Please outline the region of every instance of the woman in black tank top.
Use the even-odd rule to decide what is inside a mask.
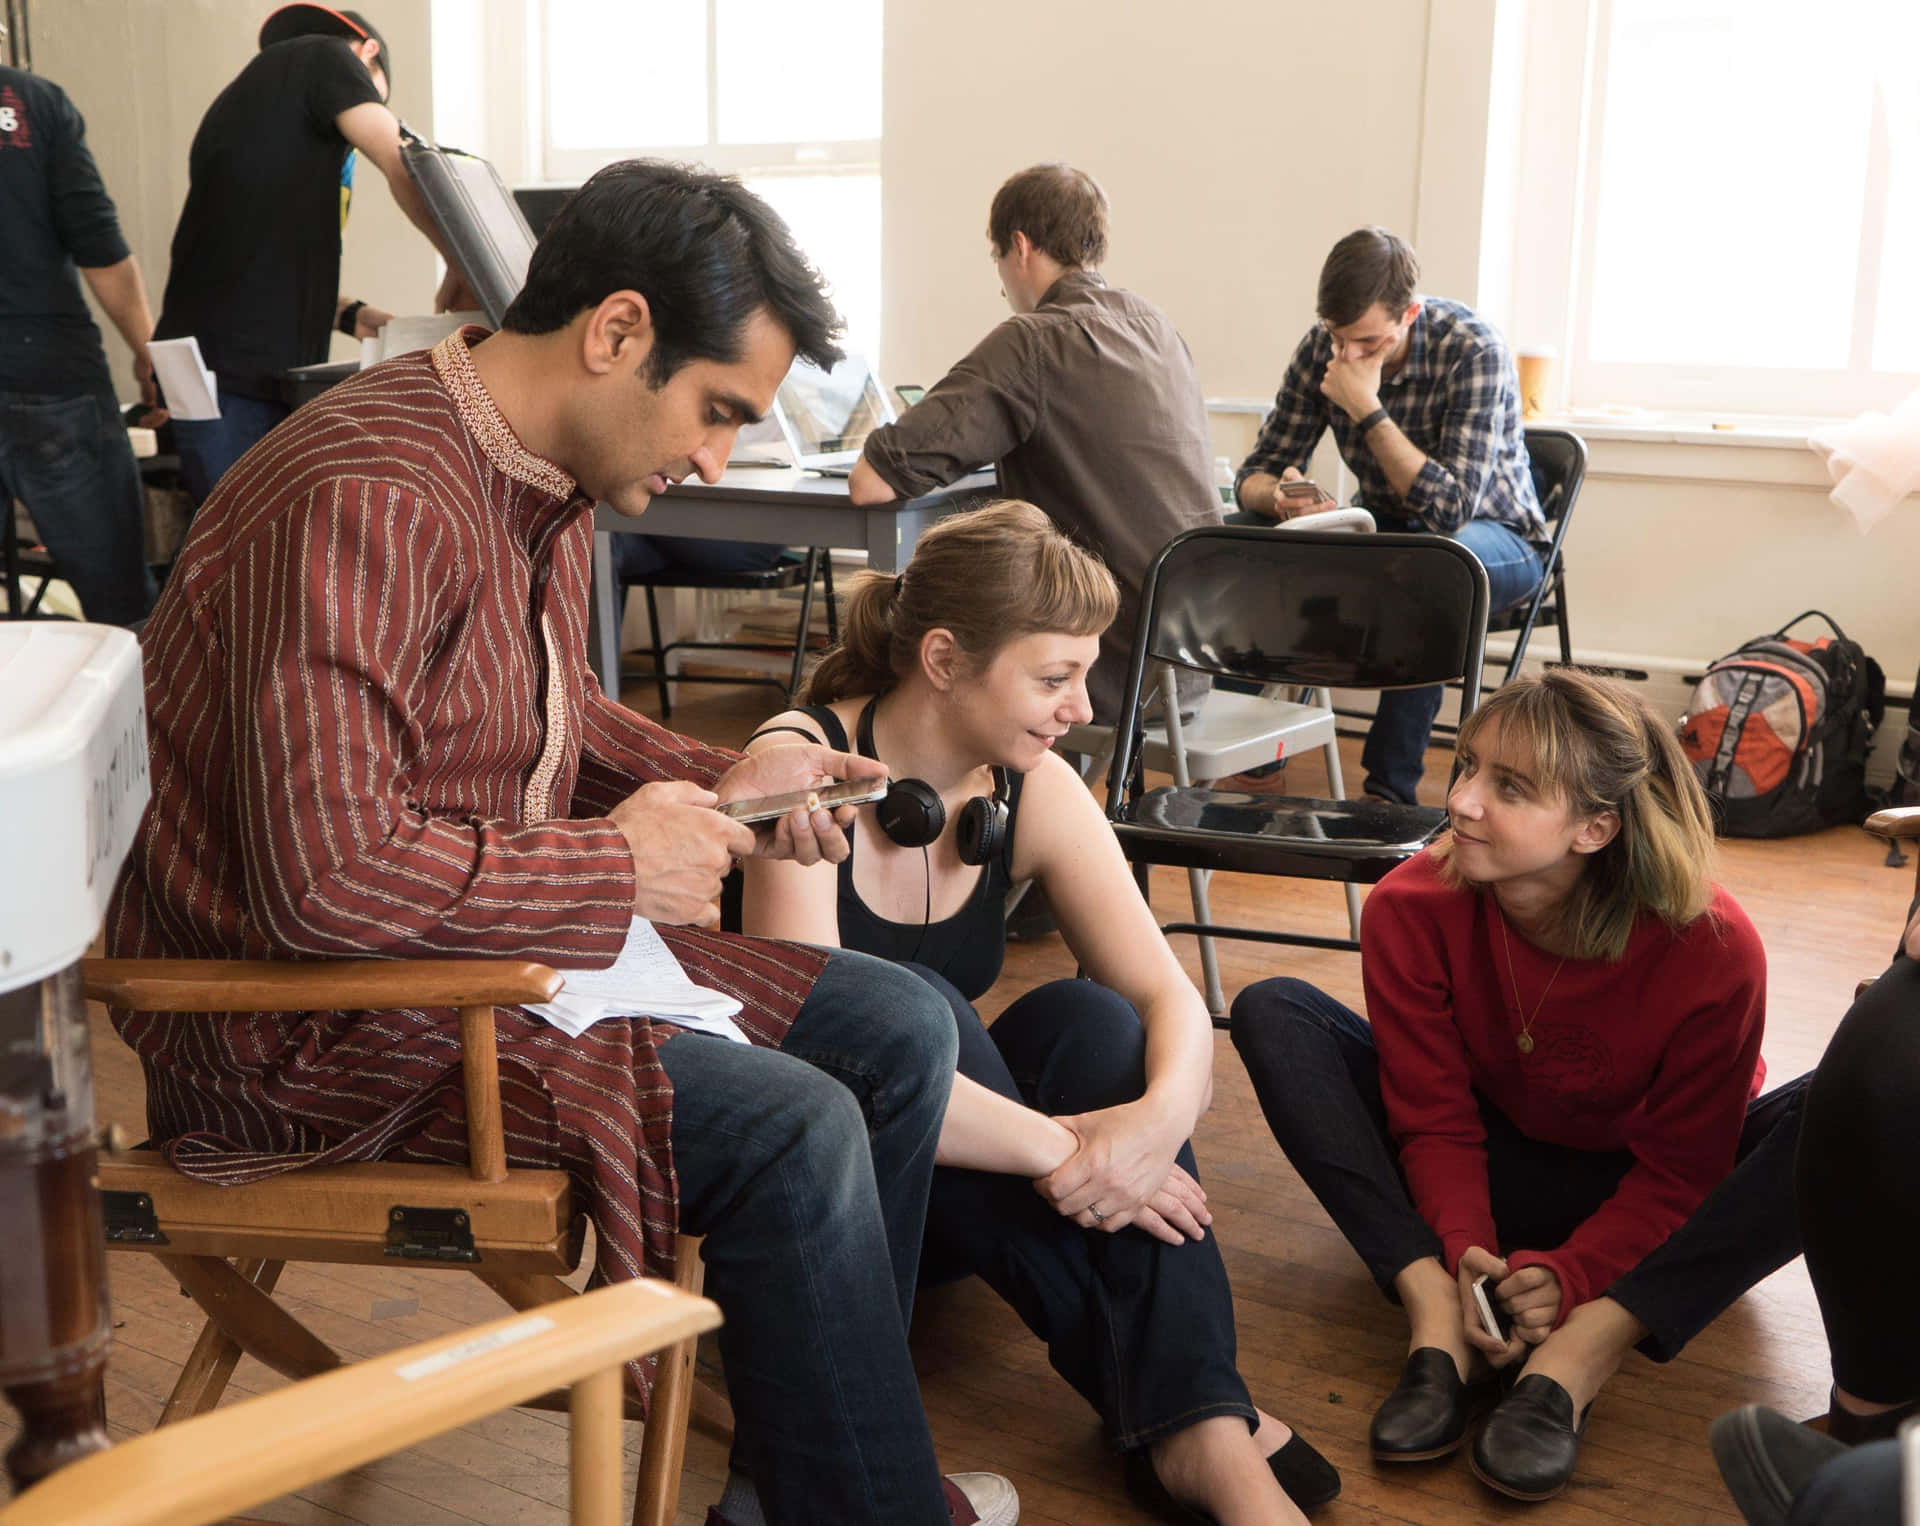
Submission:
[[[798,732],[846,749],[847,738],[927,793],[860,809],[846,862],[807,867],[756,859],[746,866],[741,915],[747,932],[847,947],[913,965],[948,996],[960,1029],[960,1061],[930,1197],[923,1270],[980,1274],[1046,1343],[1054,1367],[1099,1411],[1141,1500],[1171,1520],[1286,1522],[1339,1493],[1339,1474],[1285,1425],[1255,1408],[1235,1367],[1232,1299],[1186,1138],[1210,1099],[1214,1039],[1202,1001],[1159,932],[1093,795],[1052,747],[1073,726],[1090,720],[1085,680],[1118,601],[1111,575],[1030,505],[1010,501],[939,522],[902,575],[863,574],[849,599],[843,642],[814,674],[807,707],[776,716],[749,744],[749,753]],[[1088,979],[1054,981],[1020,997],[986,1030],[969,1004],[999,976],[1008,888],[1029,879],[1045,892]]]

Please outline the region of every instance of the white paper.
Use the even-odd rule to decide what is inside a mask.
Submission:
[[[193,421],[220,418],[215,378],[205,365],[195,336],[181,338],[150,341],[148,348],[159,383],[164,392],[169,414],[172,418]]]
[[[434,315],[396,315],[380,328],[372,338],[361,341],[361,363],[363,368],[387,359],[422,349],[430,349],[448,335],[468,324],[486,325],[484,315],[478,312],[454,312]]]
[[[649,921],[634,916],[624,945],[612,966],[597,970],[562,970],[564,989],[552,1003],[531,1005],[526,1009],[575,1038],[604,1017],[645,1016],[746,1044],[746,1036],[731,1019],[742,1010],[742,1004],[733,997],[695,985]]]

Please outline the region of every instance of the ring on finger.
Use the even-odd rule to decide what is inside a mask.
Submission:
[[[1108,1216],[1100,1210],[1097,1206],[1089,1205],[1088,1212],[1092,1217],[1096,1225],[1103,1224]]]

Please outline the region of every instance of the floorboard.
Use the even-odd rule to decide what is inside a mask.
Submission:
[[[1328,1526],[1525,1520],[1543,1526],[1739,1522],[1705,1446],[1711,1418],[1741,1402],[1764,1401],[1796,1414],[1824,1409],[1828,1375],[1819,1313],[1798,1262],[1760,1286],[1666,1367],[1633,1356],[1596,1405],[1574,1484],[1559,1501],[1522,1507],[1485,1491],[1459,1461],[1395,1469],[1372,1464],[1365,1451],[1368,1416],[1398,1377],[1405,1328],[1273,1144],[1225,1034],[1217,1037],[1214,1107],[1194,1136],[1236,1296],[1242,1366],[1257,1401],[1294,1423],[1344,1470],[1345,1495],[1315,1518]],[[913,1347],[938,1451],[948,1469],[993,1468],[1015,1478],[1031,1526],[1082,1526],[1145,1519],[1129,1506],[1092,1414],[1049,1369],[1043,1351],[1008,1310],[976,1282],[929,1290],[921,1299]],[[1775,1082],[1810,1068],[1849,1003],[1855,982],[1885,964],[1912,890],[1911,871],[1884,867],[1884,848],[1859,830],[1839,829],[1804,838],[1724,844],[1720,875],[1758,925],[1770,957],[1766,1058]],[[253,1512],[289,1526],[546,1526],[566,1520],[566,1430],[560,1415],[513,1410]],[[353,1355],[371,1354],[495,1316],[505,1307],[472,1278],[390,1268],[290,1267],[281,1287],[322,1334]],[[194,1309],[149,1257],[118,1253],[109,1260],[115,1325],[107,1404],[116,1437],[148,1430],[199,1328]],[[1340,935],[1345,905],[1337,887],[1222,875],[1213,889],[1217,917]],[[1296,974],[1361,1008],[1357,955],[1221,942],[1222,981],[1229,992],[1273,973]],[[143,1089],[137,1062],[94,1013],[100,1116],[143,1133]],[[760,694],[712,689],[676,709],[675,724],[717,742],[738,743],[765,714]],[[989,1017],[1033,984],[1072,973],[1073,961],[1057,937],[1010,947],[1003,980],[981,1005]],[[691,1438],[679,1522],[699,1526],[725,1474],[723,1449],[697,1433]],[[1152,899],[1164,921],[1187,915],[1184,876],[1161,872]],[[235,1373],[234,1396],[270,1391],[283,1381],[249,1360]],[[1292,763],[1294,791],[1324,790],[1319,760]],[[1194,940],[1178,939],[1182,962],[1198,977]],[[1436,800],[1444,762],[1434,753],[1427,788]],[[10,1411],[0,1410],[0,1445],[17,1434]],[[650,709],[652,689],[634,685],[628,701]],[[629,1490],[640,1432],[629,1429]],[[1346,770],[1357,778],[1357,743],[1347,743]]]

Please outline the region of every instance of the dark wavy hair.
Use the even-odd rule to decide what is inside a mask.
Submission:
[[[1375,304],[1382,305],[1396,321],[1415,295],[1420,273],[1416,254],[1400,237],[1380,227],[1364,227],[1344,237],[1330,250],[1319,279],[1316,306],[1317,316],[1333,327],[1342,327],[1360,320]]]
[[[823,281],[777,213],[736,179],[682,164],[642,159],[618,162],[600,169],[563,204],[534,249],[525,284],[503,317],[502,329],[523,334],[553,333],[618,290],[632,289],[647,299],[655,338],[647,378],[657,388],[692,359],[737,362],[743,351],[743,330],[755,312],[765,308],[789,333],[799,354],[825,370],[842,358],[835,340],[843,324],[826,293]]]

